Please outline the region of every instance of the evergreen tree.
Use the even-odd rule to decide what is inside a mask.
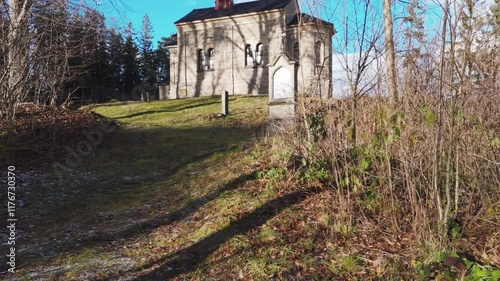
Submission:
[[[166,47],[172,38],[162,37],[162,40],[158,42],[157,49],[155,50],[156,66],[156,73],[158,82],[163,83],[170,83],[170,53]]]
[[[107,63],[107,49],[106,38],[107,32],[105,24],[105,19],[104,15],[94,10],[89,9],[85,11],[84,17],[87,19],[86,24],[86,29],[88,34],[88,38],[84,44],[82,52],[84,59],[90,60],[90,64],[87,67],[87,80],[85,83],[90,92],[88,98],[94,100],[102,100],[106,92],[106,77],[110,70]]]
[[[139,59],[140,74],[142,83],[152,85],[156,83],[157,79],[156,75],[155,54],[153,50],[153,45],[152,41],[153,37],[152,32],[153,32],[153,28],[148,15],[145,15],[142,20],[142,27],[140,32],[139,43],[140,51],[138,61]]]
[[[123,74],[122,78],[123,90],[122,94],[125,99],[130,98],[134,98],[134,94],[132,92],[133,89],[140,84],[140,77],[138,64],[137,60],[138,50],[133,38],[132,24],[129,23],[126,31],[126,35],[125,42],[123,50]]]
[[[34,16],[33,23],[35,32],[38,39],[36,47],[31,55],[36,58],[35,78],[32,82],[37,83],[35,99],[37,103],[47,103],[52,106],[56,106],[58,102],[65,99],[62,95],[67,89],[67,83],[71,76],[70,69],[70,64],[75,65],[74,57],[74,53],[69,54],[70,49],[73,49],[73,40],[79,37],[76,19],[69,13],[67,1],[56,2],[45,0],[36,2],[33,11]]]
[[[71,5],[68,1],[57,1],[41,0],[36,2],[32,10],[32,17],[29,22],[36,41],[29,50],[30,54],[30,91],[33,95],[33,100],[37,103],[47,103],[54,106],[63,102],[70,102],[75,94],[92,89],[92,83],[99,74],[95,71],[101,67],[96,65],[99,59],[100,45],[104,45],[104,39],[102,35],[105,28],[103,15],[94,10]]]
[[[113,100],[113,98],[117,99],[120,97],[120,93],[125,91],[124,90],[122,82],[123,70],[123,59],[124,43],[122,34],[113,29],[107,31],[107,48],[106,52],[107,60],[107,65],[106,67],[109,71],[106,76],[106,85],[108,92],[108,98]]]

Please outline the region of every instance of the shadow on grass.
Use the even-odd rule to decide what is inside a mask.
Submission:
[[[149,221],[133,225],[119,231],[110,233],[108,232],[97,233],[94,237],[87,239],[87,242],[104,241],[112,241],[127,238],[127,239],[136,237],[150,231],[155,228],[162,226],[168,225],[172,223],[183,219],[189,216],[208,203],[216,199],[224,193],[238,188],[246,182],[256,178],[256,171],[248,174],[237,177],[229,182],[221,188],[205,196],[193,200],[188,204],[181,208],[165,216],[155,218]]]
[[[117,231],[98,232],[91,236],[84,239],[74,240],[67,244],[63,245],[58,245],[57,250],[57,255],[67,252],[71,252],[88,247],[93,247],[108,243],[109,241],[128,240],[136,238],[142,235],[146,235],[156,228],[168,225],[188,217],[202,207],[212,201],[215,200],[226,192],[234,190],[241,186],[246,182],[255,179],[256,171],[248,174],[242,175],[230,181],[222,187],[211,193],[191,201],[181,208],[167,215],[154,218],[145,222],[131,225]],[[46,245],[46,249],[54,250],[55,244]],[[39,251],[45,252],[47,250],[39,249]]]
[[[220,104],[220,101],[217,101],[201,103],[199,101],[195,101],[188,105],[185,105],[185,104],[181,106],[177,105],[168,106],[164,108],[161,110],[157,110],[147,111],[135,113],[128,115],[116,117],[115,119],[122,119],[131,118],[152,114],[161,113],[174,112],[191,109],[202,107],[215,104]]]
[[[237,188],[247,181],[255,178],[254,172],[244,174],[225,183],[221,182],[221,187],[205,196],[192,199],[176,183],[191,175],[182,170],[191,164],[199,163],[217,153],[224,154],[241,144],[252,140],[259,127],[231,127],[215,126],[206,128],[192,128],[186,129],[172,128],[124,129],[104,136],[104,143],[95,149],[95,156],[86,160],[82,167],[75,168],[75,172],[93,170],[97,172],[91,182],[60,186],[56,183],[49,187],[41,184],[38,195],[27,200],[31,203],[22,210],[26,224],[33,224],[30,235],[36,239],[30,242],[30,248],[20,252],[20,268],[30,267],[36,264],[50,262],[67,253],[110,243],[108,241],[126,240],[150,233],[152,229],[183,219],[226,192]],[[96,210],[108,210],[112,204],[120,204],[119,208],[107,215],[100,215]],[[168,215],[143,215],[152,212],[143,205],[157,205],[158,214],[163,213]],[[144,175],[131,184],[123,178],[136,175]],[[179,209],[169,209],[169,202],[162,202],[168,197]],[[118,230],[107,225],[107,221],[111,221],[120,226]],[[44,222],[48,221],[57,226],[55,230]],[[203,163],[197,172],[204,173],[205,167]],[[173,176],[174,184],[164,184],[165,180],[169,181]],[[144,221],[140,223],[131,222],[130,218]],[[152,172],[158,175],[148,177],[147,174]],[[151,186],[155,186],[155,193],[151,191]],[[73,179],[80,181],[83,176]],[[102,229],[95,233],[95,228]],[[68,182],[73,180],[69,175]],[[40,215],[42,209],[44,214]]]
[[[262,126],[241,127],[220,125],[214,127],[186,128],[166,128],[128,129],[114,133],[106,139],[90,162],[89,168],[95,168],[98,172],[98,177],[104,180],[114,180],[113,186],[106,186],[110,191],[114,189],[115,185],[121,184],[121,178],[128,176],[144,176],[151,172],[166,176],[173,175],[190,164],[199,162],[217,153],[224,153],[231,150],[240,145],[250,143],[258,134]]]
[[[136,273],[153,268],[157,269],[138,277],[134,280],[168,280],[182,274],[191,272],[197,269],[198,266],[202,264],[204,260],[226,242],[233,237],[255,229],[263,225],[269,220],[291,206],[298,204],[305,200],[309,195],[319,193],[320,189],[309,189],[297,191],[275,199],[265,204],[254,211],[245,215],[238,220],[233,222],[228,226],[217,232],[208,236],[202,240],[185,249],[180,250],[173,254],[169,255],[150,263],[136,269]]]

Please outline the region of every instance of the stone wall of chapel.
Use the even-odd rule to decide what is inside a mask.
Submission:
[[[177,94],[178,94],[177,90],[179,78],[178,65],[179,61],[178,54],[178,47],[176,46],[170,46],[168,47],[170,54],[170,83],[169,92],[166,98],[169,99],[176,99],[178,98]]]
[[[292,58],[294,57],[293,50],[295,42],[299,42],[299,65],[297,73],[298,89],[299,94],[303,93],[308,94],[312,94],[324,96],[331,96],[332,58],[333,53],[331,39],[333,35],[331,27],[325,26],[320,26],[313,24],[305,24],[300,26],[300,31],[298,26],[289,27],[287,30],[287,54]],[[316,64],[315,45],[319,41],[322,45],[321,56],[323,64]]]
[[[278,55],[281,50],[281,36],[285,32],[284,11],[277,11],[242,17],[234,17],[226,19],[212,20],[178,25],[178,36],[177,65],[175,71],[177,75],[177,91],[176,96],[180,98],[213,95],[220,95],[224,90],[232,94],[267,94],[269,79],[267,64]],[[250,45],[254,54],[258,43],[262,43],[264,47],[264,60],[261,66],[252,67],[244,65],[246,55],[245,46]],[[215,49],[215,61],[213,70],[198,71],[198,49],[207,52],[211,48]]]

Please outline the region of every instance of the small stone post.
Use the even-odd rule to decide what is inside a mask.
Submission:
[[[222,95],[222,113],[224,116],[229,115],[229,96],[228,91],[224,91],[224,93]]]

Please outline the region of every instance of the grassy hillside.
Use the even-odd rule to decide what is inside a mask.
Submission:
[[[83,157],[83,164],[73,168],[63,176],[63,182],[59,182],[57,174],[49,167],[46,175],[21,189],[24,204],[19,210],[22,239],[19,243],[19,260],[17,278],[33,279],[95,279],[117,273],[116,268],[122,268],[124,276],[138,276],[142,274],[133,271],[147,262],[163,256],[168,247],[171,251],[182,243],[188,244],[215,231],[229,222],[229,215],[216,214],[202,230],[186,229],[188,234],[178,235],[182,242],[166,243],[171,237],[160,237],[156,231],[177,221],[190,223],[192,215],[200,208],[254,178],[254,170],[248,160],[248,151],[253,148],[255,140],[262,132],[262,126],[267,119],[267,99],[263,97],[230,97],[231,115],[227,117],[214,117],[220,110],[220,98],[202,98],[190,100],[121,104],[111,104],[93,109],[96,113],[116,120],[117,128],[113,132],[105,134],[102,143],[93,148],[91,155]],[[152,238],[162,240],[156,247],[164,248],[158,253],[143,253]],[[249,201],[240,196],[236,197],[247,207],[261,204],[248,193]],[[223,204],[226,214],[232,210]],[[238,201],[222,198],[230,203]],[[86,139],[83,135],[74,138]]]
[[[57,171],[48,166],[46,174],[20,186],[19,228],[17,275],[0,275],[7,280],[416,280],[421,276],[433,276],[422,271],[435,270],[438,274],[457,271],[457,266],[446,264],[448,258],[440,248],[428,248],[431,244],[419,245],[418,235],[410,229],[395,230],[382,228],[390,223],[383,219],[386,212],[375,192],[352,192],[347,188],[335,188],[328,179],[329,175],[321,166],[308,165],[290,151],[290,145],[300,140],[292,134],[274,138],[263,137],[263,127],[267,120],[267,97],[230,97],[230,117],[217,117],[221,104],[217,97],[143,103],[113,103],[90,108],[97,114],[113,120],[112,132],[104,133],[103,137],[77,165],[65,170],[61,182]],[[76,135],[74,144],[60,149],[77,151],[85,135]],[[476,263],[478,275],[482,269],[492,273],[491,267],[480,267]],[[57,162],[67,166],[64,156]]]

